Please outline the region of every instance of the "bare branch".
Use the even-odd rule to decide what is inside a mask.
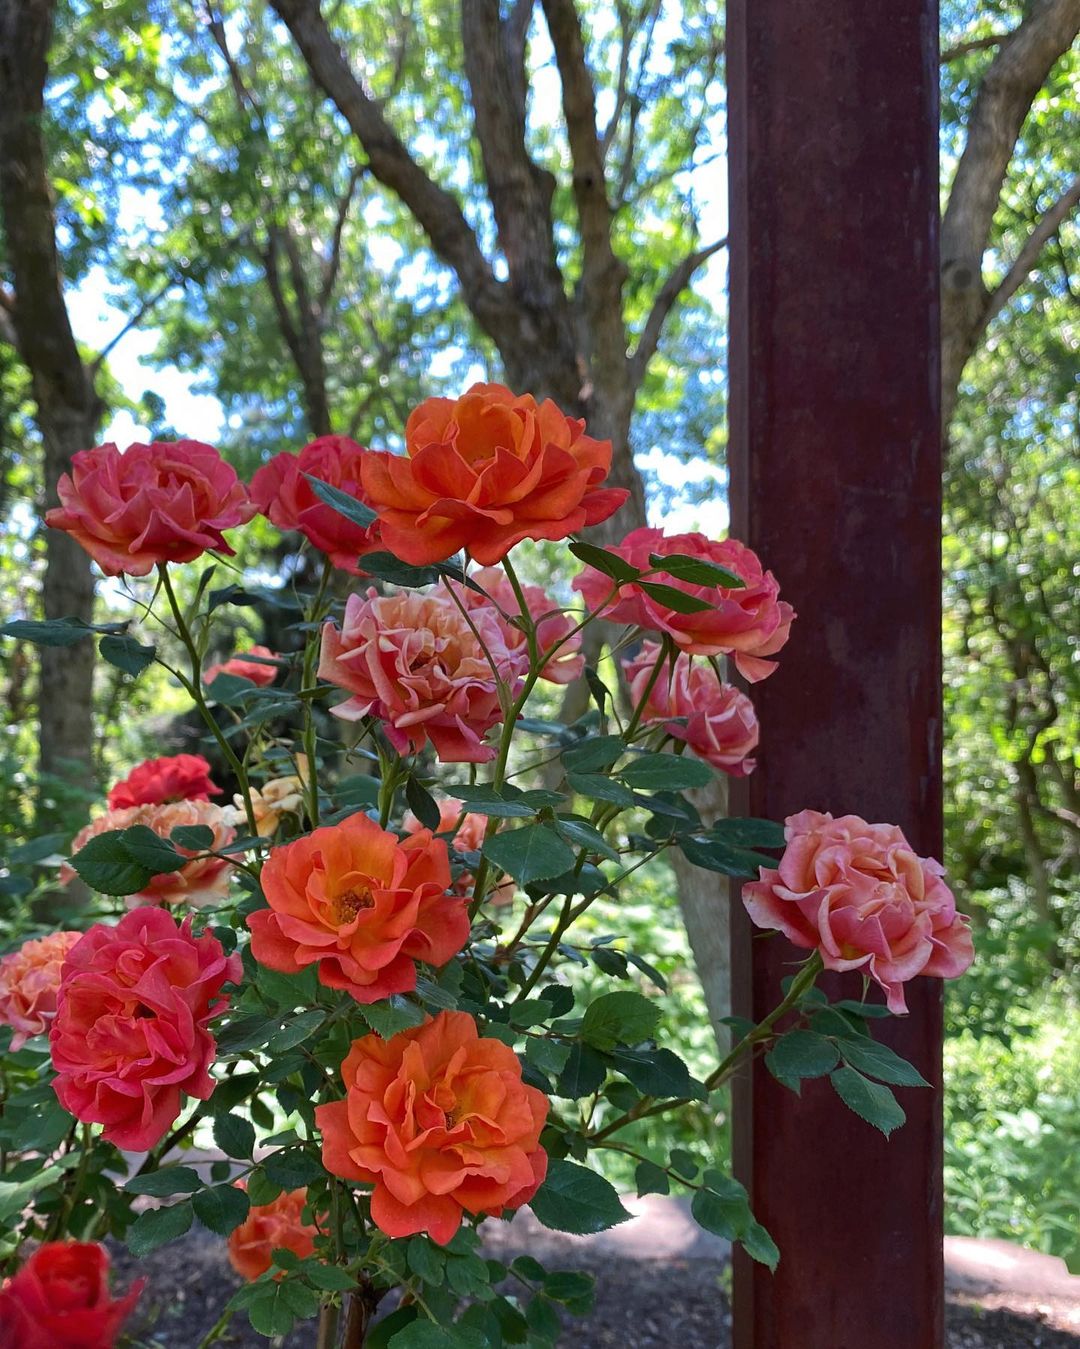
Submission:
[[[169,291],[178,285],[186,284],[183,277],[169,277],[157,290],[144,300],[118,331],[95,356],[89,367],[91,376],[95,376],[111,353],[125,336],[139,325],[148,314],[156,307]]]
[[[335,226],[328,255],[325,261],[318,303],[320,320],[324,319],[335,287],[340,266],[344,231],[355,190],[365,171],[359,166],[353,166],[347,186],[339,202]]]
[[[941,64],[947,64],[957,60],[973,51],[983,50],[1001,45],[1011,35],[1008,33],[996,33],[985,36],[961,41],[941,51],[939,59]]]
[[[611,117],[601,136],[601,157],[605,160],[615,137],[626,101],[629,86],[630,52],[636,29],[632,26],[630,13],[624,0],[617,0],[616,5],[620,34],[619,62],[616,86],[616,99]]]
[[[1057,232],[1061,225],[1080,203],[1080,175],[1076,176],[1069,186],[1037,222],[1002,281],[990,295],[984,322],[989,323],[1008,302],[1032,272],[1045,245]]]
[[[528,34],[531,24],[535,0],[515,0],[509,15],[502,25],[502,37],[503,53],[509,78],[513,89],[514,102],[524,119],[527,97],[527,81],[525,71],[525,62]]]
[[[318,0],[270,0],[292,34],[316,83],[338,108],[365,149],[373,176],[402,200],[424,230],[436,255],[456,272],[468,304],[478,321],[495,341],[509,341],[512,316],[502,284],[496,280],[456,199],[433,181],[410,154],[359,81],[324,23]]]
[[[300,339],[282,287],[280,270],[281,250],[280,231],[275,227],[270,227],[267,247],[261,254],[269,289],[282,334],[298,367],[301,363],[302,353]]]
[[[631,374],[635,389],[640,386],[648,364],[656,350],[665,323],[672,309],[696,272],[706,260],[728,245],[726,236],[711,244],[688,254],[672,270],[656,296],[636,347],[630,359]]]

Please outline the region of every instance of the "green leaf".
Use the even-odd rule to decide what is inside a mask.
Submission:
[[[426,1237],[417,1236],[408,1241],[407,1260],[410,1271],[424,1282],[436,1286],[442,1284],[445,1274],[446,1259],[442,1252]]]
[[[531,1201],[532,1213],[542,1225],[553,1230],[577,1234],[595,1234],[627,1221],[631,1215],[622,1205],[614,1188],[609,1182],[589,1169],[565,1160],[553,1159],[550,1163],[546,1179]]]
[[[766,1067],[779,1082],[798,1091],[800,1079],[821,1077],[830,1072],[838,1063],[840,1054],[834,1042],[812,1031],[806,1030],[794,1030],[782,1036],[765,1056]]]
[[[666,992],[668,988],[667,982],[663,975],[651,964],[642,957],[631,951],[626,951],[625,956],[633,965],[643,973],[662,991]]]
[[[718,820],[712,825],[710,833],[722,842],[741,847],[781,849],[785,843],[785,831],[783,825],[767,819],[731,817]]]
[[[719,1193],[710,1188],[702,1188],[696,1191],[691,1202],[691,1212],[696,1222],[705,1229],[730,1241],[738,1240],[748,1228],[752,1220],[745,1191],[739,1193],[740,1187],[725,1187],[724,1193]]]
[[[192,1202],[195,1214],[203,1225],[218,1235],[227,1236],[247,1218],[250,1207],[249,1197],[244,1191],[231,1184],[224,1184],[201,1190],[193,1196]]]
[[[574,853],[564,840],[547,824],[534,824],[500,832],[487,839],[482,850],[483,854],[523,886],[548,878],[558,876],[572,867],[575,861]]]
[[[914,1066],[895,1053],[889,1046],[868,1038],[842,1040],[840,1052],[847,1064],[865,1074],[880,1081],[895,1085],[918,1087],[930,1085]]]
[[[584,1014],[581,1029],[582,1036],[588,1043],[601,1050],[608,1050],[619,1044],[633,1045],[652,1037],[660,1020],[660,1009],[654,1002],[639,993],[630,991],[615,991],[601,996],[588,1006]]]
[[[200,1177],[193,1169],[182,1166],[169,1166],[161,1170],[133,1177],[125,1183],[124,1188],[127,1193],[147,1195],[155,1197],[167,1197],[177,1194],[190,1194],[202,1189],[204,1183]]]
[[[708,835],[703,836],[681,835],[676,841],[687,860],[699,867],[737,878],[756,878],[760,867],[772,868],[775,864],[775,859],[727,844],[718,838]]]
[[[51,1184],[63,1175],[64,1168],[56,1165],[44,1167],[38,1174],[16,1182],[0,1181],[0,1222],[4,1222],[21,1211],[30,1201],[35,1193]]]
[[[202,852],[212,847],[214,842],[214,830],[207,825],[184,825],[173,829],[170,835],[170,842],[179,848],[184,848],[196,852]]]
[[[248,1314],[252,1327],[259,1333],[268,1337],[284,1336],[290,1332],[296,1319],[287,1295],[285,1282],[271,1281],[259,1287],[258,1294],[248,1305]]]
[[[705,1101],[708,1094],[704,1085],[692,1077],[686,1064],[671,1049],[637,1050],[619,1048],[614,1051],[613,1058],[617,1068],[642,1094],[661,1097],[688,1097]]]
[[[757,1220],[752,1220],[740,1240],[743,1247],[752,1259],[767,1266],[774,1273],[780,1259],[780,1252],[767,1230]]]
[[[640,589],[661,604],[677,613],[688,614],[710,611],[716,608],[716,602],[699,598],[677,588],[660,583],[656,583],[642,580],[638,582]]]
[[[378,519],[374,511],[356,498],[340,489],[310,474],[304,473],[315,494],[335,511],[363,529],[366,529]]]
[[[625,807],[633,806],[636,802],[633,793],[622,783],[602,775],[570,772],[566,776],[567,783],[574,792],[591,800],[597,800]]]
[[[268,1048],[273,1053],[282,1053],[297,1046],[310,1038],[326,1019],[326,1012],[322,1009],[313,1009],[287,1018],[284,1026],[269,1039]]]
[[[642,754],[618,771],[618,775],[628,786],[639,791],[677,791],[706,786],[716,776],[709,765],[698,759],[668,754]]]
[[[635,1179],[638,1197],[653,1193],[665,1195],[670,1192],[670,1181],[667,1172],[650,1160],[642,1160],[638,1165],[635,1172]]]
[[[136,677],[144,671],[154,660],[156,648],[153,644],[144,645],[131,636],[108,635],[101,638],[99,645],[100,654],[106,661],[131,676]]]
[[[692,584],[714,586],[725,589],[745,589],[745,581],[732,571],[706,559],[681,554],[656,555],[651,553],[649,560],[652,567],[658,572]]]
[[[368,575],[403,588],[419,588],[436,583],[444,573],[444,568],[438,564],[426,566],[413,566],[398,559],[388,552],[379,551],[364,554],[362,561],[362,568]]]
[[[853,1112],[888,1136],[905,1122],[907,1116],[889,1088],[869,1080],[853,1068],[846,1066],[835,1070],[829,1077],[838,1095]]]
[[[669,1159],[670,1166],[678,1175],[690,1181],[696,1177],[700,1168],[697,1160],[691,1153],[683,1149],[676,1148],[671,1151]]]
[[[599,855],[616,862],[620,862],[620,854],[612,847],[598,830],[586,821],[556,817],[555,827],[570,843],[585,849],[587,853]]]
[[[527,1040],[524,1053],[526,1060],[541,1073],[557,1078],[565,1070],[571,1051],[571,1046],[556,1041],[531,1035]]]
[[[619,736],[609,735],[588,738],[564,750],[561,757],[565,768],[577,772],[588,773],[609,767],[627,750],[626,742]]]
[[[184,1235],[191,1227],[194,1214],[192,1200],[186,1199],[169,1207],[147,1210],[138,1217],[127,1233],[126,1239],[128,1248],[135,1257],[141,1258],[159,1247]]]
[[[280,1150],[269,1155],[261,1162],[261,1168],[270,1180],[280,1185],[282,1189],[289,1190],[300,1188],[324,1177],[325,1173],[322,1166],[310,1153],[298,1148]]]
[[[441,819],[439,805],[431,794],[415,775],[410,774],[407,779],[405,789],[407,804],[422,826],[433,831],[439,831]]]
[[[622,584],[635,581],[641,576],[640,570],[615,553],[595,545],[574,540],[569,546],[569,551],[582,562]]]
[[[597,1052],[586,1045],[575,1043],[571,1046],[565,1066],[558,1078],[555,1094],[566,1099],[579,1099],[596,1091],[603,1082],[607,1074],[607,1065]]]
[[[148,886],[154,876],[180,869],[188,860],[146,826],[134,826],[128,829],[108,831],[91,838],[83,848],[71,858],[71,864],[79,876],[93,889],[107,895],[122,896],[136,893]]]
[[[254,1127],[250,1121],[239,1115],[230,1112],[216,1115],[213,1122],[213,1134],[215,1143],[227,1156],[242,1159],[252,1158],[255,1145],[256,1135]]]
[[[50,647],[70,647],[99,629],[77,618],[67,617],[53,620],[13,620],[0,627],[0,635],[28,641],[36,645]]]
[[[491,786],[482,784],[474,786],[464,785],[454,786],[453,791],[456,798],[461,800],[469,812],[485,814],[493,818],[529,818],[537,814],[537,807],[524,800],[514,798],[511,789],[505,787],[501,793]]]
[[[401,997],[395,997],[389,1000],[371,1004],[366,1004],[356,1009],[376,1034],[387,1040],[402,1030],[422,1024],[426,1018],[422,1007]]]

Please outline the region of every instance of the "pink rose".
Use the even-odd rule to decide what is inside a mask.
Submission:
[[[243,973],[239,954],[227,957],[219,941],[211,934],[193,937],[190,916],[181,925],[163,909],[143,908],[127,913],[115,927],[94,924],[71,951],[64,966],[57,1013],[49,1038],[56,1075],[53,1085],[61,1105],[81,1121],[104,1124],[103,1137],[122,1149],[144,1152],[160,1141],[180,1114],[183,1095],[206,1101],[215,1087],[208,1071],[217,1050],[208,1023],[226,1008],[229,998],[220,991],[226,982],[238,983]]]
[[[698,533],[668,536],[658,529],[638,528],[612,551],[643,572],[651,570],[650,555],[682,554],[715,563],[738,575],[745,585],[739,589],[691,583],[658,573],[647,580],[673,587],[708,603],[709,609],[688,614],[679,613],[641,588],[636,582],[624,583],[603,610],[604,618],[668,634],[682,651],[691,655],[732,655],[738,671],[752,683],[771,675],[777,663],[763,658],[776,654],[787,641],[795,614],[790,605],[778,599],[779,587],[771,572],[764,572],[756,553],[732,538],[717,543]],[[573,581],[591,610],[599,609],[612,588],[612,579],[587,566]]]
[[[758,744],[760,728],[753,706],[746,694],[721,681],[709,663],[694,663],[691,658],[680,653],[673,664],[665,667],[649,692],[642,718],[645,723],[661,724],[670,735],[686,744],[696,755],[723,772],[739,777],[749,775],[756,765],[750,756]],[[633,660],[623,662],[629,682],[631,704],[636,707],[644,695],[661,649],[658,643],[646,642]]]
[[[128,777],[117,783],[108,793],[107,804],[112,809],[182,800],[206,799],[212,795],[220,795],[223,790],[210,781],[210,763],[202,755],[180,754],[145,761],[132,770]]]
[[[256,511],[246,489],[216,449],[196,440],[131,445],[124,453],[111,443],[74,454],[71,474],[61,477],[57,490],[62,506],[47,511],[46,524],[70,533],[108,575],[146,575],[160,563],[192,561],[209,549],[232,555],[222,531],[246,523]]]
[[[273,683],[277,676],[279,668],[277,655],[266,646],[257,645],[244,652],[237,653],[225,662],[213,665],[204,671],[202,676],[204,684],[209,685],[221,674],[246,679],[263,688]]]
[[[498,617],[492,609],[473,611],[470,624],[446,592],[381,596],[372,588],[366,595],[350,595],[340,632],[332,622],[324,626],[319,676],[355,695],[332,709],[335,715],[354,721],[370,715],[380,718],[387,737],[400,753],[417,753],[430,740],[442,762],[488,762],[496,753],[482,738],[502,717],[496,677],[516,690],[528,664],[524,652],[508,650]]]
[[[19,948],[0,959],[0,1023],[14,1028],[10,1049],[17,1052],[28,1038],[45,1033],[54,1018],[63,962],[73,945],[80,940],[82,934],[74,931],[61,931],[24,942]]]
[[[577,624],[540,586],[524,585],[522,589],[530,617],[536,625],[538,647],[542,657],[558,643],[569,639],[543,663],[542,677],[552,683],[567,684],[580,677],[584,668],[584,657],[581,653],[581,633],[573,631]],[[488,567],[471,573],[470,579],[483,588],[485,596],[466,586],[446,582],[468,610],[495,610],[507,648],[528,658],[526,634],[508,620],[520,615],[520,605],[509,578],[500,567]]]
[[[295,530],[304,535],[315,548],[327,555],[334,566],[355,575],[364,575],[356,560],[363,554],[381,548],[378,522],[364,528],[351,522],[318,497],[305,474],[338,488],[364,505],[370,505],[361,483],[361,465],[368,451],[346,436],[328,435],[317,439],[303,448],[298,455],[287,452],[280,453],[256,472],[251,485],[251,493],[258,510],[282,530]]]
[[[952,978],[961,975],[973,961],[973,948],[968,919],[957,913],[954,897],[942,878],[945,871],[937,861],[916,856],[898,826],[868,823],[854,814],[837,818],[809,810],[786,819],[787,846],[777,870],[761,869],[759,880],[743,886],[743,901],[756,925],[785,933],[799,948],[819,950],[826,968],[837,970],[862,969],[886,991],[888,1009],[897,1015],[907,1012],[903,984],[918,975]]]
[[[182,826],[205,826],[213,830],[212,850],[219,851],[237,837],[225,808],[206,801],[191,800],[113,810],[93,820],[72,841],[72,856],[76,855],[93,838],[103,833],[144,825],[168,841],[173,830]],[[144,889],[126,898],[130,908],[150,904],[185,904],[195,909],[223,903],[228,893],[232,865],[224,858],[200,855],[173,842],[175,850],[194,859],[178,870],[154,876]],[[69,865],[61,870],[60,881],[66,884],[75,873]]]

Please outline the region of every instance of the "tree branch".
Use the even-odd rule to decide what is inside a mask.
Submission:
[[[344,231],[355,190],[365,171],[359,166],[353,166],[347,186],[340,200],[330,248],[324,266],[318,301],[320,318],[324,318],[335,287],[340,265]]]
[[[631,373],[635,388],[639,387],[649,362],[655,352],[665,323],[678,298],[688,285],[694,274],[705,261],[727,245],[727,236],[687,255],[672,270],[656,296],[638,342],[630,359]]]
[[[1009,301],[1033,270],[1044,247],[1080,202],[1080,173],[1037,222],[1002,281],[990,295],[986,311],[985,324],[989,323]]]
[[[281,284],[280,263],[281,244],[278,229],[272,226],[268,233],[268,244],[261,254],[268,285],[283,337],[296,363],[300,366],[302,354],[300,339]]]
[[[971,52],[999,46],[1009,38],[1010,34],[1006,32],[993,34],[971,39],[963,40],[950,47],[943,49],[940,53],[939,60],[942,65],[948,64],[961,58]]]
[[[531,24],[535,0],[515,0],[508,17],[502,25],[502,35],[503,53],[510,81],[512,85],[515,105],[524,120],[528,88],[525,72],[525,62],[528,34]]]
[[[91,377],[95,376],[100,370],[107,358],[125,336],[139,325],[146,316],[156,307],[169,291],[176,286],[185,284],[184,278],[170,277],[136,309],[119,330],[96,355],[89,367]]]
[[[502,284],[497,281],[456,198],[433,181],[411,155],[358,80],[324,22],[318,0],[271,0],[273,7],[291,32],[316,83],[333,102],[365,149],[374,178],[399,196],[426,234],[437,257],[456,272],[468,306],[483,328],[498,344],[512,341],[514,323]]]

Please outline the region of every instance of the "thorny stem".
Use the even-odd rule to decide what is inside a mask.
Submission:
[[[303,721],[302,742],[308,770],[305,788],[306,807],[311,829],[319,826],[319,795],[317,765],[317,738],[312,699],[306,697],[303,701]],[[320,647],[320,634],[317,629],[306,633],[305,641],[301,687],[306,690],[313,685],[316,672],[316,660]],[[324,562],[320,583],[307,620],[312,625],[317,624],[324,615],[324,600],[333,569],[332,564],[328,558]]]
[[[160,563],[158,569],[163,588],[176,624],[178,635],[189,657],[191,665],[191,678],[181,680],[196,706],[202,719],[214,737],[223,755],[235,774],[242,793],[249,832],[254,838],[259,836],[252,802],[250,784],[245,767],[228,742],[207,704],[201,687],[201,658],[173,589],[166,563]]]

